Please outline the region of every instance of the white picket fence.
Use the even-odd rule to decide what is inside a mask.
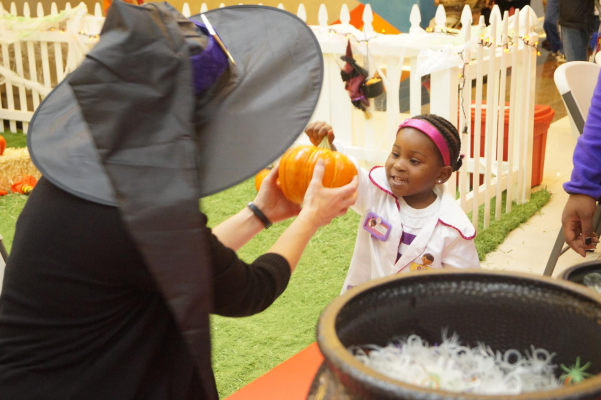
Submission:
[[[511,198],[521,204],[529,200],[531,183],[534,103],[537,34],[533,31],[536,17],[529,7],[521,11],[518,18],[501,17],[498,7],[493,8],[490,26],[486,27],[482,18],[478,25],[472,25],[471,10],[466,6],[461,18],[464,28],[459,32],[449,32],[443,27],[446,16],[441,5],[436,12],[436,29],[430,34],[418,27],[421,19],[418,6],[414,6],[410,16],[411,28],[409,33],[397,35],[377,34],[372,28],[373,14],[369,5],[365,6],[363,32],[349,26],[350,14],[345,4],[340,13],[341,24],[329,26],[326,7],[321,5],[318,16],[319,25],[311,27],[320,43],[324,57],[325,71],[323,88],[313,119],[328,121],[350,154],[356,157],[366,166],[384,163],[390,151],[399,124],[405,118],[422,113],[421,75],[430,74],[430,96],[429,112],[445,117],[455,124],[462,133],[462,153],[466,155],[458,179],[450,179],[448,186],[459,194],[458,202],[465,211],[473,213],[473,223],[477,224],[480,205],[485,204],[484,226],[489,227],[491,200],[496,195],[495,218],[501,218],[501,193],[507,189],[507,211],[511,210]],[[42,97],[80,63],[86,53],[96,42],[104,19],[98,2],[93,15],[61,14],[65,21],[35,30],[22,38],[0,3],[0,42],[2,49],[0,92],[3,96],[0,108],[0,122],[9,121],[11,131],[16,131],[18,121],[22,123],[24,131]],[[366,119],[363,112],[353,107],[340,76],[341,59],[350,38],[356,58],[372,72],[377,71],[384,81],[386,93],[370,103],[371,118]],[[401,77],[408,73],[410,100],[409,114],[400,114],[399,96]],[[503,128],[507,79],[510,79],[508,155],[503,150]],[[302,3],[297,11],[298,17],[306,21],[306,12]],[[487,110],[484,133],[481,127],[481,111]],[[483,105],[483,79],[487,79],[486,105]],[[181,12],[187,16],[193,15],[187,2]],[[472,132],[470,107],[475,108],[475,121]],[[22,16],[30,16],[29,5],[24,3]],[[484,139],[485,156],[480,157],[481,135]],[[60,16],[54,2],[49,15]],[[36,17],[44,17],[44,11],[39,3]],[[17,15],[16,5],[11,3],[10,15]],[[64,12],[86,7],[82,4],[72,9],[68,4]],[[204,2],[198,12],[208,11]],[[475,98],[472,94],[472,84],[475,80]],[[472,175],[474,189],[468,187]],[[478,186],[480,176],[484,177],[484,183]],[[470,155],[472,140],[475,151]],[[307,141],[302,135],[298,142]],[[24,68],[26,58],[29,69]],[[507,162],[497,162],[505,157]]]
[[[100,4],[96,4],[94,16],[88,14],[87,8],[83,3],[73,9],[68,2],[62,13],[58,12],[56,3],[52,3],[50,13],[46,15],[40,2],[37,6],[36,16],[39,20],[25,20],[13,17],[18,15],[16,5],[12,2],[8,14],[0,2],[0,41],[2,61],[0,67],[2,103],[0,107],[0,126],[4,126],[4,120],[9,121],[9,129],[15,133],[17,129],[17,122],[21,122],[24,133],[33,114],[43,97],[69,73],[77,67],[91,47],[98,41],[98,35],[104,21]],[[29,4],[25,2],[20,15],[24,17],[32,17]]]
[[[369,166],[383,163],[390,152],[398,126],[403,119],[422,113],[421,80],[425,67],[424,51],[431,50],[429,62],[449,62],[446,67],[430,74],[430,99],[429,112],[445,117],[457,126],[461,135],[465,167],[460,170],[458,179],[450,179],[448,185],[452,191],[460,193],[458,201],[465,212],[472,212],[473,223],[477,226],[480,205],[485,204],[484,227],[490,226],[491,199],[496,196],[494,219],[501,216],[502,192],[507,190],[507,198],[522,203],[529,200],[531,191],[534,99],[537,51],[534,46],[538,39],[534,29],[537,19],[529,7],[522,11],[519,18],[506,16],[502,20],[498,7],[493,8],[490,26],[486,27],[482,17],[478,25],[471,27],[471,10],[466,6],[461,19],[464,27],[456,36],[445,33],[444,22],[446,18],[442,5],[437,9],[435,33],[426,33],[418,26],[421,19],[418,6],[414,6],[410,17],[411,29],[408,34],[394,35],[381,35],[373,33],[371,9],[367,5],[363,19],[365,25],[362,33],[356,32],[355,54],[364,59],[368,56],[374,60],[367,63],[372,71],[376,69],[383,78],[386,88],[386,111],[378,111],[377,102],[372,101],[370,107],[373,118],[365,119],[364,113],[352,106],[340,77],[340,56],[345,54],[348,37],[353,37],[352,29],[345,28],[350,20],[346,6],[341,11],[341,26],[327,26],[328,17],[324,6],[320,11],[319,26],[313,28],[323,50],[325,65],[325,78],[321,97],[313,119],[329,121],[348,152]],[[399,114],[399,89],[403,71],[409,72],[410,108],[408,115]],[[510,78],[508,150],[506,155],[503,147],[506,86]],[[472,132],[470,106],[474,100],[475,121]],[[481,158],[479,150],[470,155],[470,148],[481,149],[483,136],[485,153]],[[487,110],[484,133],[481,126],[483,110]],[[484,78],[488,89],[483,100]],[[476,93],[472,96],[472,81],[475,81]],[[478,178],[483,174],[483,184],[478,187]],[[506,202],[506,210],[511,211],[511,201]],[[476,187],[472,190],[468,185],[472,180]],[[459,57],[459,62],[452,62],[453,57]],[[420,56],[424,62],[420,68]]]

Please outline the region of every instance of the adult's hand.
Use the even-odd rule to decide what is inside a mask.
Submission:
[[[320,159],[315,166],[312,180],[305,195],[302,214],[309,214],[311,219],[319,227],[329,224],[335,217],[344,215],[350,206],[354,204],[357,198],[358,179],[356,175],[351,182],[345,186],[337,188],[325,188],[322,183],[325,167],[323,160]]]
[[[305,132],[313,144],[316,146],[320,145],[325,137],[328,136],[329,142],[331,146],[335,137],[331,126],[325,122],[318,121],[309,124],[306,128]]]
[[[311,182],[305,196],[302,210],[296,219],[271,248],[270,252],[282,255],[289,263],[291,270],[294,270],[306,246],[319,227],[329,224],[334,217],[343,215],[356,200],[358,183],[357,177],[348,185],[338,188],[325,188],[322,183],[325,168],[323,160],[319,160],[316,164]]]
[[[593,230],[593,219],[596,209],[596,200],[590,196],[579,194],[571,194],[565,207],[562,216],[562,227],[566,243],[575,251],[584,258],[587,250],[594,249],[599,241],[596,236]]]
[[[277,181],[279,174],[279,166],[275,166],[272,170],[263,180],[258,194],[254,201],[255,205],[261,210],[272,223],[274,223],[282,221],[298,215],[302,208],[298,205],[289,201],[283,194]]]

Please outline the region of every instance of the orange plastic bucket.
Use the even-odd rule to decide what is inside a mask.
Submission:
[[[547,134],[555,112],[550,106],[540,105],[534,105],[533,147],[532,166],[532,175],[531,186],[533,187],[541,184],[543,179],[545,157]],[[503,161],[508,161],[508,156],[509,108],[509,103],[505,103],[504,124],[503,157]],[[485,151],[485,144],[484,140],[486,131],[486,108],[482,108],[481,137],[480,156],[484,157]],[[470,154],[473,158],[474,142],[475,107],[471,107],[471,119],[472,133]],[[484,183],[482,175],[480,178],[480,184]],[[487,103],[483,101],[483,106]]]

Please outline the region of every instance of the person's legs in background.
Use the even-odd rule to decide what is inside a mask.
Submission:
[[[558,29],[559,9],[559,0],[548,0],[546,5],[544,22],[543,26],[547,37],[547,40],[550,46],[551,52],[555,54],[559,53],[563,53],[563,48],[561,40]]]
[[[567,62],[576,61],[588,61],[589,32],[579,29],[562,26],[561,31],[563,46]]]
[[[592,25],[592,32],[589,44],[589,49],[594,52],[596,49],[596,45],[597,43],[600,24],[600,19],[596,9]],[[599,49],[597,49],[598,53]]]

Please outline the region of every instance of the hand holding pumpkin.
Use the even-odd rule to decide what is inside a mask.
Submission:
[[[358,179],[355,174],[350,183],[342,187],[332,188],[325,187],[322,182],[326,170],[324,161],[320,158],[315,165],[313,176],[305,195],[304,199],[303,208],[299,217],[307,217],[315,226],[320,227],[327,225],[336,217],[344,215],[355,202],[357,198]]]
[[[331,146],[335,137],[331,126],[325,122],[318,121],[310,123],[306,128],[305,132],[311,141],[315,146],[319,146],[323,141],[323,140],[327,135],[330,146]],[[332,149],[335,150],[335,148]]]
[[[277,165],[259,184],[260,188],[257,196],[253,202],[257,205],[272,223],[283,221],[298,215],[301,211],[301,207],[287,199],[282,192],[278,184],[279,168]]]

